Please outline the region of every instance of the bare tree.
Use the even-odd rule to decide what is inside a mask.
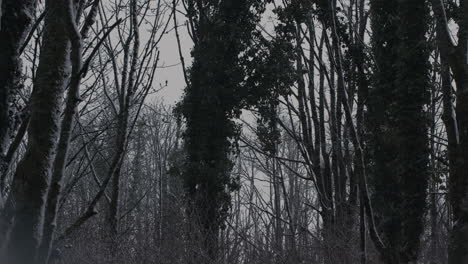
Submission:
[[[9,262],[14,263],[35,263],[37,249],[42,240],[44,219],[44,213],[48,189],[50,182],[52,162],[55,157],[60,125],[62,94],[67,84],[70,73],[70,46],[69,35],[64,23],[67,19],[72,2],[49,1],[46,6],[48,13],[45,18],[45,25],[39,65],[31,99],[31,117],[28,132],[28,143],[25,155],[18,166],[13,180],[12,191],[10,198],[14,204],[14,221],[11,228],[11,236],[8,248]]]

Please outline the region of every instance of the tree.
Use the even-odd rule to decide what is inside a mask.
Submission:
[[[18,131],[17,136],[14,141],[10,142],[15,130],[15,121],[19,116],[14,105],[15,100],[19,91],[22,87],[22,76],[20,55],[27,39],[28,30],[32,23],[36,8],[37,1],[33,0],[25,1],[0,1],[0,37],[2,40],[0,44],[0,210],[2,217],[0,217],[0,247],[5,246],[7,238],[7,232],[10,222],[11,210],[3,210],[5,205],[7,196],[3,193],[6,189],[6,180],[13,157],[24,135],[28,124],[27,120],[23,122],[22,128]]]
[[[239,117],[245,93],[242,86],[244,75],[243,65],[240,64],[240,55],[245,52],[251,42],[252,36],[261,8],[260,1],[248,0],[238,1],[224,0],[219,2],[205,1],[187,1],[187,10],[194,42],[194,47],[192,51],[193,63],[189,72],[189,81],[184,98],[179,107],[187,126],[184,136],[187,153],[187,158],[183,174],[185,186],[189,201],[189,214],[193,222],[198,224],[201,229],[204,246],[209,259],[204,261],[213,262],[217,257],[217,238],[219,230],[222,225],[230,204],[230,191],[237,188],[236,180],[230,176],[232,165],[230,157],[235,149],[238,127],[233,119]]]
[[[18,264],[35,263],[37,250],[42,240],[44,219],[44,213],[50,181],[52,161],[55,157],[60,127],[61,104],[64,90],[69,78],[71,66],[70,61],[70,35],[66,27],[69,17],[73,12],[73,3],[69,1],[57,1],[51,0],[46,2],[46,7],[49,11],[45,18],[45,25],[43,43],[41,49],[40,60],[31,100],[31,115],[28,133],[28,143],[25,154],[17,168],[13,181],[12,193],[10,198],[14,204],[14,221],[11,227],[11,237],[8,246],[8,262]]]
[[[429,143],[427,134],[428,124],[424,108],[428,101],[428,52],[425,35],[427,31],[427,9],[425,1],[387,1],[371,0],[372,46],[375,59],[373,82],[369,97],[368,121],[371,145],[370,155],[372,163],[372,174],[373,199],[378,227],[383,236],[386,247],[383,251],[382,256],[385,263],[409,263],[417,260],[419,251],[419,240],[423,230],[423,218],[426,208],[426,199],[429,175],[428,167]],[[413,15],[417,12],[418,16]]]
[[[11,1],[9,0],[0,2],[0,37],[2,40],[0,44],[0,177],[3,181],[11,161],[7,154],[9,143],[14,131],[14,121],[17,116],[14,105],[14,101],[19,89],[21,89],[22,76],[20,55],[27,39],[30,27],[32,25],[36,10],[37,1],[33,0]],[[2,207],[3,201],[2,189],[4,189],[3,182],[0,182],[0,210]]]
[[[278,36],[268,41],[256,27],[259,22],[267,1],[249,0],[237,1],[225,0],[216,2],[204,1],[186,1],[190,33],[194,42],[192,53],[193,63],[187,74],[187,84],[184,97],[177,109],[186,122],[184,137],[187,156],[183,176],[188,199],[188,214],[200,227],[205,247],[210,260],[215,262],[217,247],[217,235],[223,223],[230,206],[230,192],[238,188],[237,178],[231,176],[232,163],[231,158],[236,152],[240,126],[234,121],[241,116],[241,110],[250,107],[256,108],[267,117],[265,121],[275,120],[274,111],[279,102],[278,96],[291,82],[292,55],[290,43],[291,37],[289,24],[280,23]]]

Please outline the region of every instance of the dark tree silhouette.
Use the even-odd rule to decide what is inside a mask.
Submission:
[[[428,102],[429,89],[428,74],[428,51],[426,38],[428,10],[425,1],[388,1],[372,0],[371,5],[372,46],[375,59],[373,82],[369,97],[368,123],[371,142],[370,156],[372,160],[372,174],[373,199],[378,227],[382,233],[386,246],[383,255],[384,263],[408,263],[417,260],[419,252],[419,240],[423,230],[423,218],[426,207],[426,197],[429,177],[428,164],[429,153],[428,123],[424,107]],[[418,16],[413,15],[416,11]]]

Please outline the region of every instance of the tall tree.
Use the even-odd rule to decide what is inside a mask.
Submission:
[[[386,247],[382,253],[384,262],[389,264],[414,262],[418,259],[420,236],[423,230],[423,217],[426,207],[426,197],[429,177],[428,164],[429,143],[427,134],[428,124],[424,108],[428,101],[428,53],[426,45],[426,39],[428,11],[424,0],[410,1],[395,1],[373,0],[371,4],[371,25],[373,33],[372,42],[375,61],[373,84],[369,97],[369,109],[368,113],[371,142],[372,174],[373,199],[378,227],[383,236]]]
[[[79,30],[77,24],[80,14],[76,14],[75,6],[70,4],[67,8],[66,15],[64,19],[71,46],[70,59],[72,68],[64,112],[60,127],[60,133],[57,145],[57,152],[52,167],[52,176],[46,202],[46,208],[44,218],[44,227],[43,236],[38,254],[38,259],[39,263],[47,264],[51,250],[56,229],[59,203],[63,188],[63,182],[65,167],[68,156],[70,141],[71,136],[79,102],[80,102],[80,87],[82,72],[82,35],[85,35],[94,22],[94,18],[99,1],[95,1],[92,7],[91,11],[81,32]]]
[[[240,126],[234,121],[241,116],[241,110],[247,107],[254,107],[267,116],[264,120],[269,123],[276,118],[275,111],[279,95],[292,81],[292,68],[291,27],[281,22],[278,26],[277,35],[268,41],[256,27],[268,1],[254,0],[222,0],[220,1],[186,1],[190,32],[194,42],[192,53],[193,63],[187,75],[187,86],[183,100],[179,105],[178,110],[186,121],[186,130],[184,135],[187,157],[182,175],[189,200],[189,214],[198,224],[201,229],[204,246],[211,262],[216,259],[218,233],[223,224],[230,205],[230,192],[238,187],[237,179],[231,175],[232,164],[232,155],[236,153]]]
[[[20,56],[22,47],[27,37],[30,27],[34,20],[37,0],[22,0],[20,1],[10,0],[0,2],[0,60],[0,177],[2,180],[9,167],[9,162],[6,158],[11,135],[11,130],[13,123],[14,113],[13,102],[14,96],[21,87],[21,83],[22,77]],[[4,182],[0,182],[0,209],[2,198],[1,191]]]
[[[13,121],[15,117],[13,103],[16,94],[21,87],[21,59],[20,61],[21,48],[26,40],[29,27],[33,22],[36,6],[36,0],[15,1],[0,1],[0,102],[0,216],[0,247],[5,245],[7,238],[7,230],[10,223],[11,210],[7,210],[3,211],[6,198],[3,193],[6,184],[4,181],[7,175],[14,152],[16,146],[18,146],[22,137],[16,140],[17,144],[10,144],[10,139],[12,135]],[[25,131],[28,122],[25,122],[23,132]]]
[[[215,261],[216,257],[218,231],[223,222],[230,204],[230,192],[237,187],[236,180],[229,175],[233,164],[229,158],[235,149],[238,127],[233,119],[239,116],[244,93],[242,85],[244,78],[244,71],[240,61],[240,55],[249,47],[261,7],[260,1],[252,0],[233,1],[229,0],[221,1],[187,1],[188,18],[191,23],[194,46],[192,51],[193,63],[189,72],[189,81],[184,98],[180,105],[180,110],[186,121],[187,128],[184,135],[187,153],[184,176],[184,182],[189,198],[189,213],[199,225],[203,238],[203,243],[210,261]]]
[[[44,212],[51,175],[52,162],[55,156],[60,128],[60,120],[63,92],[68,81],[71,67],[70,58],[70,46],[69,35],[66,28],[68,16],[73,12],[73,1],[66,1],[48,0],[46,4],[47,14],[45,18],[45,24],[43,40],[34,88],[31,98],[31,117],[28,132],[28,142],[25,155],[18,165],[13,181],[11,198],[14,203],[14,220],[11,230],[11,240],[8,247],[9,263],[20,264],[35,263],[36,253],[42,238],[44,219]]]

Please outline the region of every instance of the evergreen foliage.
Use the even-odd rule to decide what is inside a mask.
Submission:
[[[267,120],[272,120],[271,109],[278,104],[277,96],[287,90],[289,82],[292,78],[289,74],[292,63],[288,31],[282,23],[276,39],[267,40],[256,27],[265,8],[265,1],[257,0],[223,0],[221,1],[188,1],[188,14],[193,26],[194,47],[192,51],[193,63],[189,71],[189,83],[185,90],[185,95],[177,110],[187,123],[184,138],[187,157],[181,173],[188,198],[189,214],[195,217],[203,230],[206,247],[211,251],[215,251],[217,233],[222,227],[231,202],[230,193],[239,187],[238,180],[230,174],[233,165],[232,159],[237,151],[237,140],[240,134],[241,126],[234,121],[240,117],[242,109],[249,107],[257,108]]]
[[[385,258],[386,263],[406,263],[417,259],[419,248],[419,239],[423,229],[423,217],[426,206],[426,197],[429,177],[428,164],[428,121],[424,110],[429,98],[428,87],[428,50],[426,46],[427,19],[428,11],[424,0],[412,1],[396,1],[375,0],[371,2],[371,14],[373,35],[372,42],[375,61],[373,83],[369,98],[368,122],[371,141],[370,151],[373,194],[373,200],[378,226],[383,235],[388,248]]]

